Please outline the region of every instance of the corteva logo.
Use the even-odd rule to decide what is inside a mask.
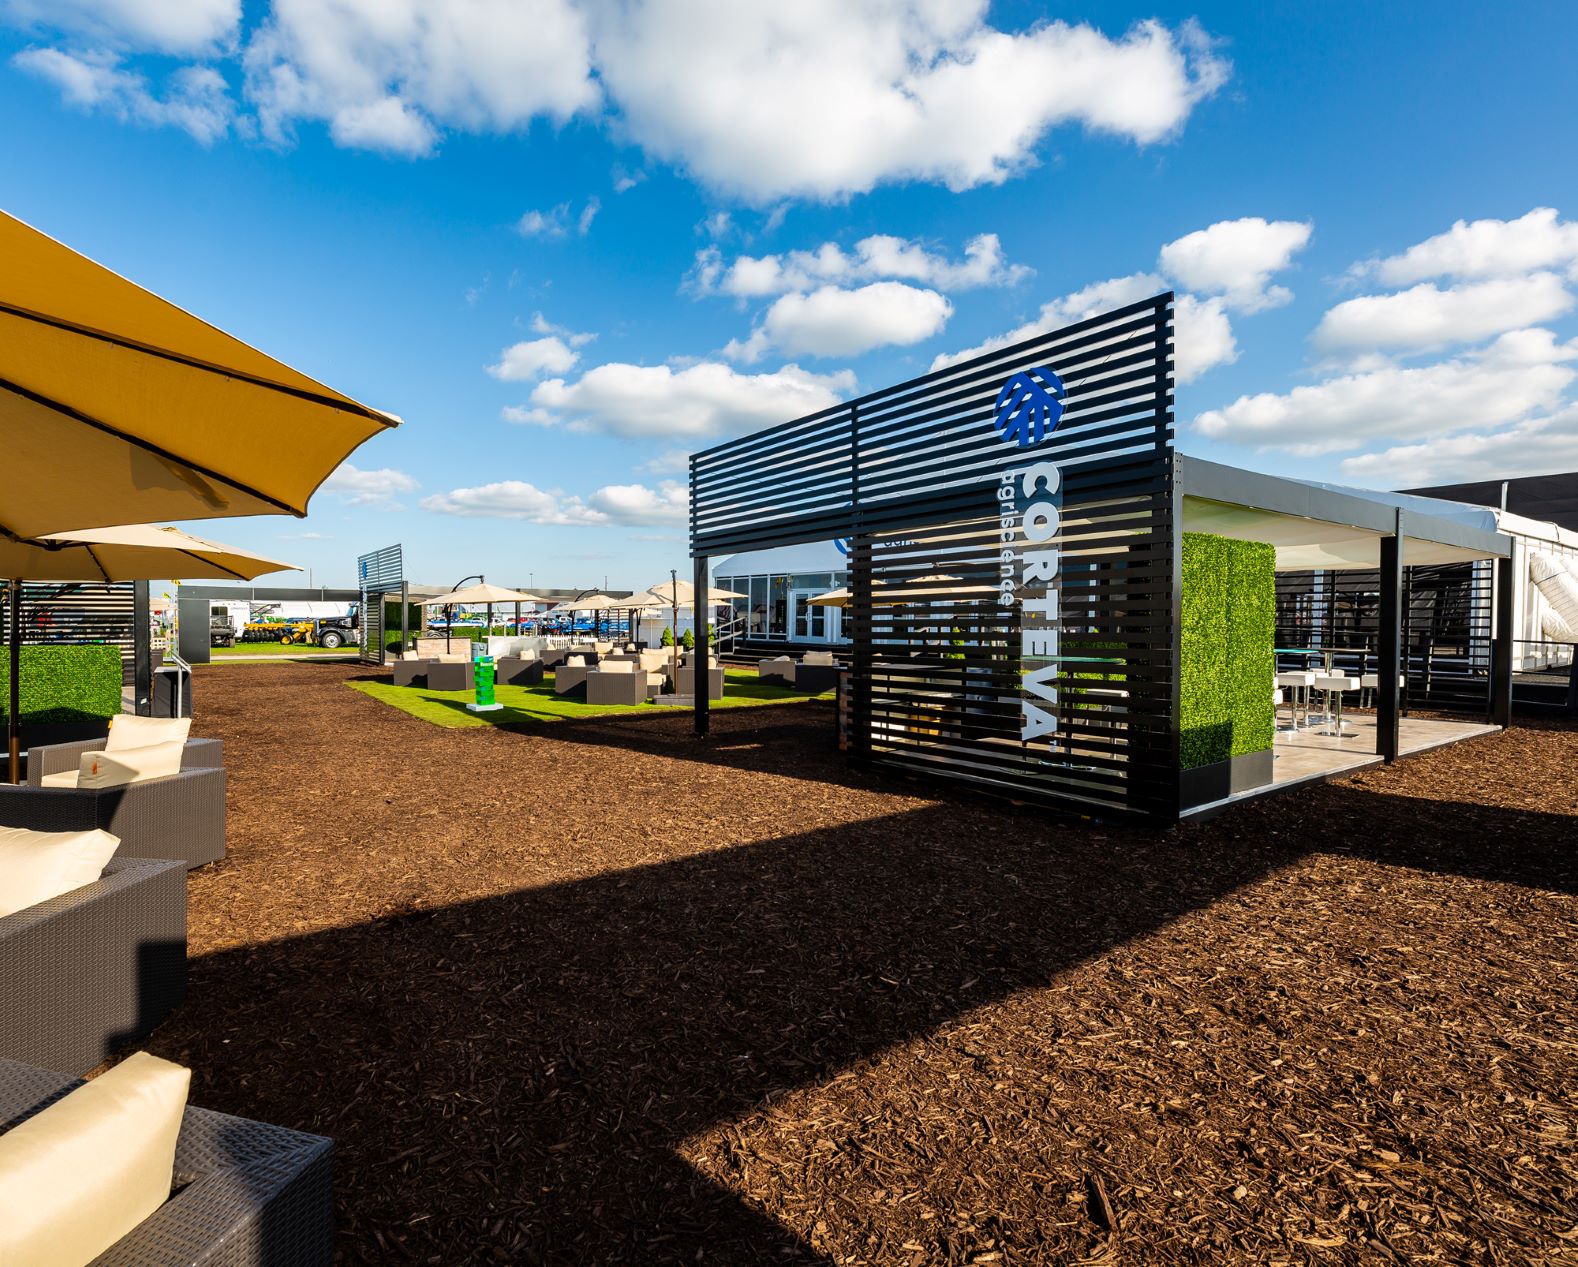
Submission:
[[[1065,391],[1064,384],[1057,374],[1043,366],[1015,373],[1000,390],[994,409],[995,426],[1004,440],[1015,442],[1021,448],[1028,448],[1044,440],[1057,426],[1063,415]]]
[[[1061,528],[1062,472],[1057,462],[1044,460],[1002,473],[997,491],[1000,515],[1000,576],[998,602],[1002,607],[1018,607],[1021,619],[1021,740],[1026,741],[1056,732],[1060,665],[1059,589],[1061,555],[1056,540]],[[1040,368],[1014,374],[999,393],[995,417],[998,432],[1024,449],[1049,437],[1063,416],[1065,391],[1061,379],[1050,370]]]

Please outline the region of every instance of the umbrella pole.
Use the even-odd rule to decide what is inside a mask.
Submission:
[[[8,708],[9,783],[20,784],[20,761],[19,728],[21,623],[20,619],[21,579],[11,579],[8,586],[8,606],[10,618]]]

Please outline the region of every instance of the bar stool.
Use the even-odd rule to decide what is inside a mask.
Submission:
[[[1356,731],[1343,732],[1342,704],[1344,692],[1358,690],[1360,686],[1360,678],[1339,674],[1321,674],[1316,676],[1312,689],[1325,692],[1325,715],[1330,724],[1330,728],[1315,733],[1340,738],[1356,737]],[[1332,706],[1332,695],[1336,697],[1334,714]]]
[[[1277,672],[1274,681],[1276,686],[1288,689],[1291,693],[1289,700],[1290,707],[1289,730],[1296,731],[1299,727],[1298,713],[1302,701],[1305,727],[1309,725],[1309,705],[1310,691],[1317,677],[1316,671],[1308,670]]]
[[[1378,690],[1379,673],[1363,673],[1360,679],[1360,707],[1366,707],[1373,696]],[[1406,675],[1399,674],[1398,685],[1400,690],[1406,689]]]

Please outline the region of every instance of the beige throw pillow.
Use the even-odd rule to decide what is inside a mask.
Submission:
[[[188,739],[191,723],[190,718],[155,718],[123,714],[111,719],[105,751],[114,752],[172,741],[184,742]]]
[[[90,752],[82,754],[76,786],[80,788],[109,788],[176,774],[181,771],[184,743],[178,739],[114,752]]]
[[[102,830],[75,832],[43,832],[3,826],[0,830],[0,917],[40,904],[97,881],[120,844],[119,838]],[[0,1264],[8,1261],[0,1255]]]
[[[44,1267],[84,1267],[154,1213],[171,1195],[176,1148],[190,1083],[190,1070],[144,1053],[138,1053],[0,1136],[0,1263]]]
[[[610,673],[633,673],[638,666],[632,661],[600,661],[598,668],[601,672]]]

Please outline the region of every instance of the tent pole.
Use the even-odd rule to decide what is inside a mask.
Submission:
[[[21,621],[20,614],[22,581],[13,577],[8,585],[8,607],[10,616],[8,737],[9,743],[9,783],[20,784],[20,757],[19,734]]]

